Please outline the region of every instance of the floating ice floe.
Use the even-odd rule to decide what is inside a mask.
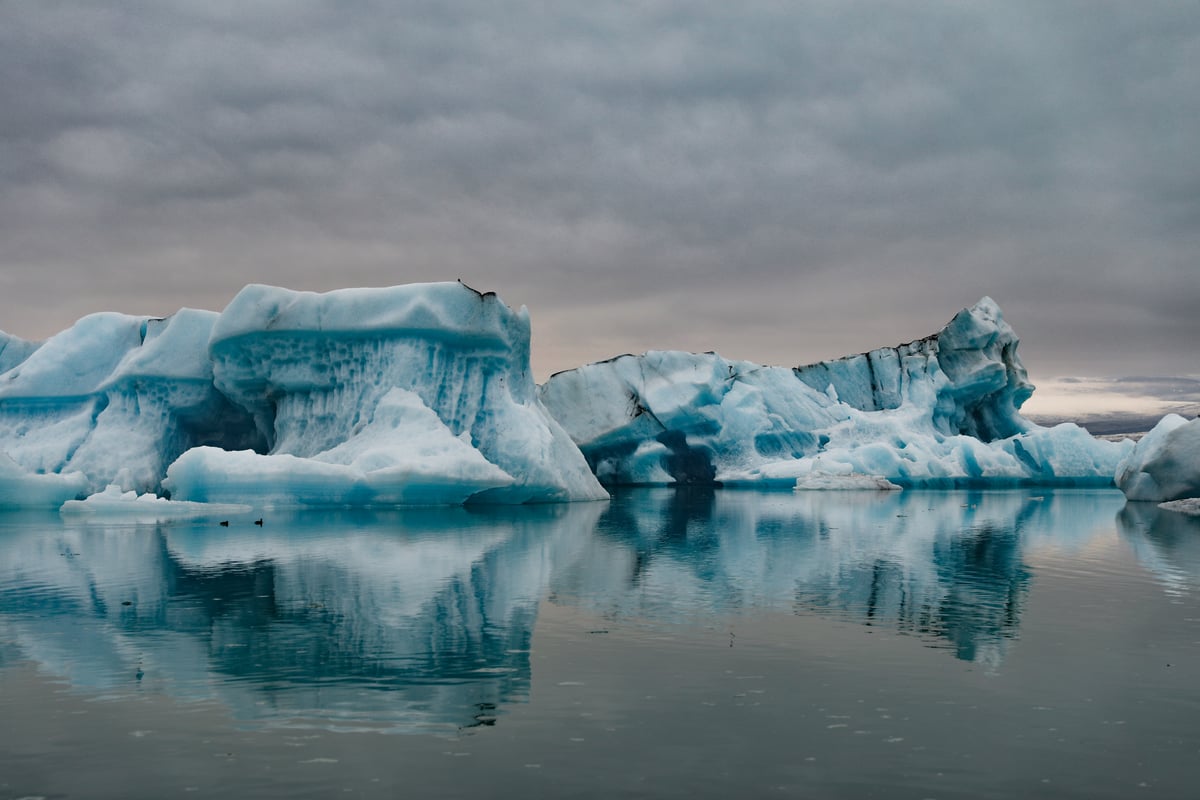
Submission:
[[[881,476],[856,473],[841,474],[825,473],[812,473],[797,479],[794,489],[799,491],[806,490],[851,490],[892,491],[899,490],[903,488]]]
[[[108,485],[104,491],[91,495],[83,500],[70,500],[63,503],[59,513],[70,516],[102,517],[106,519],[116,519],[151,522],[249,514],[252,510],[252,506],[241,504],[223,504],[168,500],[148,493],[139,495],[136,491],[123,491],[119,485]]]
[[[1158,503],[1158,507],[1168,511],[1194,516],[1200,516],[1200,497]]]

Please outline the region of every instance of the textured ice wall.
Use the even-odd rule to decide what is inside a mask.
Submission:
[[[540,389],[544,403],[577,442],[602,481],[610,483],[788,483],[812,474],[872,474],[908,484],[943,485],[964,482],[1109,482],[1115,465],[1131,445],[1099,442],[1072,424],[1044,430],[1021,417],[1018,410],[1033,389],[1016,354],[1018,339],[994,302],[986,298],[958,314],[940,333],[905,345],[795,369],[728,361],[718,355],[652,351],[640,356],[625,356],[556,374]]]
[[[895,409],[907,402],[928,402],[932,393],[932,422],[941,433],[969,435],[987,442],[1030,430],[1034,425],[1019,415],[1019,409],[1034,390],[1016,353],[1019,340],[994,301],[986,297],[970,308],[960,311],[939,333],[910,343],[796,368],[796,377],[821,393],[832,385],[839,400],[863,411]]]
[[[257,459],[244,454],[190,453],[171,469],[169,488],[187,499],[253,500],[256,494],[281,504],[291,497],[300,504],[485,501],[514,502],[602,499],[606,496],[572,441],[540,404],[529,368],[529,313],[510,309],[493,293],[482,294],[457,282],[372,289],[349,289],[320,294],[253,285],[238,293],[214,326],[209,350],[216,387],[252,415],[270,453]],[[396,439],[389,448],[371,448],[371,444],[388,437]],[[438,492],[455,483],[461,491],[457,497]],[[425,451],[409,444],[426,441]]]
[[[29,476],[27,481],[9,468],[9,490],[21,482],[46,484],[53,477],[81,473],[85,490],[98,491],[111,482],[142,492],[157,491],[168,464],[188,448],[204,443],[247,448],[258,441],[248,417],[214,389],[206,345],[217,314],[185,308],[169,318],[157,319],[112,313],[92,314],[33,350],[27,347],[25,357],[0,375],[0,451]],[[58,480],[63,494],[58,503],[79,493],[78,478]],[[23,505],[55,502],[53,493]]]

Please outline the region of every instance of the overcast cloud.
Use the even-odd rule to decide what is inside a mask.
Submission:
[[[537,375],[623,352],[659,348],[710,350],[766,363],[799,364],[926,335],[985,293],[997,299],[1022,338],[1022,354],[1033,375],[1198,375],[1200,272],[1200,13],[1185,2],[696,2],[376,2],[372,0],[114,0],[107,2],[0,2],[0,328],[30,338],[45,337],[93,310],[165,314],[183,305],[219,309],[248,281],[313,290],[458,278],[532,310]]]

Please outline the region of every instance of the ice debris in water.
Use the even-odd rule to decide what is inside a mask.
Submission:
[[[1158,507],[1168,511],[1194,516],[1200,516],[1200,497],[1196,497],[1160,503]]]
[[[903,488],[884,477],[876,475],[866,475],[858,473],[839,474],[825,473],[811,473],[796,480],[795,490],[851,490],[894,491]]]
[[[240,504],[221,504],[168,500],[148,493],[139,495],[134,491],[124,492],[117,484],[111,484],[104,491],[92,495],[83,500],[70,500],[63,503],[59,513],[66,515],[129,519],[140,521],[162,521],[217,516],[229,516],[248,513],[252,510],[251,506]]]

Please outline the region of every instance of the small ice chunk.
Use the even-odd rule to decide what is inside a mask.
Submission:
[[[1200,497],[1196,498],[1189,498],[1161,503],[1157,506],[1165,510],[1193,516],[1200,516]]]
[[[119,485],[111,484],[104,491],[91,495],[83,500],[69,500],[62,504],[59,512],[65,515],[80,515],[92,517],[117,518],[153,522],[214,516],[231,516],[249,513],[252,509],[250,505],[206,503],[164,499],[147,493],[139,495],[134,491],[123,491]]]
[[[794,490],[858,490],[891,491],[901,490],[901,486],[891,482],[886,477],[859,473],[842,474],[820,473],[811,473],[797,479]]]

